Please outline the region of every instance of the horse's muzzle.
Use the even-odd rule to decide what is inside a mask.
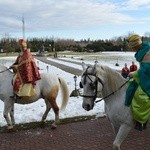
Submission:
[[[94,105],[93,103],[92,107],[90,104],[86,104],[85,106],[85,104],[81,106],[87,111],[89,111],[93,109]]]

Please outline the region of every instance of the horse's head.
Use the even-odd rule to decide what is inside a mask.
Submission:
[[[95,100],[99,95],[102,90],[104,85],[102,84],[104,83],[102,78],[100,78],[97,74],[97,64],[96,64],[93,66],[88,66],[84,63],[82,63],[83,72],[82,73],[80,85],[80,88],[83,88],[83,101],[82,106],[85,110],[89,111],[89,110],[93,109]]]

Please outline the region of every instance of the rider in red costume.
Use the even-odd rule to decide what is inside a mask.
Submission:
[[[31,50],[27,48],[27,44],[25,40],[24,39],[20,39],[19,42],[19,46],[20,44],[21,51],[15,62],[10,68],[11,70],[12,68],[15,73],[16,74],[13,81],[13,87],[14,93],[18,96],[31,96],[35,93],[33,92],[32,92],[37,80],[39,80],[41,79],[40,74],[33,57],[30,51]],[[25,92],[24,92],[23,88],[26,88],[26,90],[24,91],[27,91],[27,86],[28,87],[30,88],[28,90],[32,90],[31,91]]]

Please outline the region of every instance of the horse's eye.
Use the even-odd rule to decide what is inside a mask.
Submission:
[[[83,88],[83,85],[81,81],[79,84],[80,89],[81,88]]]

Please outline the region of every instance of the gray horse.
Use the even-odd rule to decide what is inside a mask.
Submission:
[[[133,119],[130,107],[126,107],[124,104],[125,98],[125,92],[127,88],[128,84],[126,84],[127,82],[118,72],[106,66],[103,66],[96,64],[93,66],[88,66],[84,63],[82,63],[83,70],[81,78],[81,84],[83,87],[83,103],[82,105],[84,109],[88,111],[94,108],[94,103],[97,97],[103,97],[105,102],[105,110],[108,117],[112,125],[114,131],[116,135],[115,139],[113,143],[113,149],[116,150],[120,150],[120,146],[127,136],[130,130],[134,127],[135,123],[134,119]]]
[[[51,108],[53,108],[55,115],[55,120],[51,127],[55,128],[59,120],[59,108],[57,104],[56,99],[58,95],[59,91],[59,89],[61,89],[62,95],[62,102],[61,109],[64,109],[66,106],[68,102],[69,96],[69,91],[66,83],[63,79],[59,77],[59,78],[55,75],[53,75],[49,73],[41,73],[41,80],[38,80],[35,87],[36,95],[35,95],[31,97],[23,97],[15,102],[12,98],[9,97],[13,95],[13,93],[12,80],[14,75],[9,69],[4,66],[0,66],[0,98],[4,103],[4,109],[3,114],[8,126],[8,129],[12,129],[15,124],[14,113],[14,103],[23,104],[27,104],[32,103],[42,98],[45,100],[46,106],[46,110],[42,117],[42,120],[40,121],[45,122],[46,120],[46,118]]]

